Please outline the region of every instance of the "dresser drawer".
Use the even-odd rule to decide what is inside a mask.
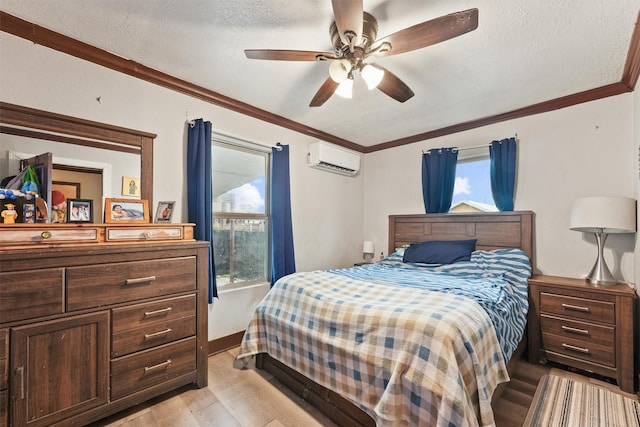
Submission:
[[[113,333],[118,333],[126,331],[159,322],[178,319],[183,317],[194,316],[196,313],[196,296],[194,294],[174,298],[170,298],[158,301],[133,305],[112,310],[112,329]]]
[[[615,304],[612,302],[566,296],[552,293],[540,292],[540,301],[541,311],[545,313],[556,314],[577,319],[582,319],[594,322],[605,322],[611,324],[615,324]]]
[[[63,269],[43,269],[10,273],[0,273],[0,323],[10,322],[43,316],[63,313],[63,290],[64,286],[63,275]]]
[[[180,339],[195,335],[196,331],[196,320],[195,316],[158,322],[134,329],[118,333],[113,335],[111,357],[116,357],[153,347]]]
[[[69,267],[66,274],[67,282],[67,309],[71,311],[94,307],[143,299],[180,292],[194,291],[196,287],[196,257],[182,257],[180,258],[160,259],[106,264],[82,267]]]
[[[195,372],[196,366],[196,338],[192,337],[181,341],[119,358],[111,362],[111,400],[115,400],[135,392],[191,372]]]
[[[8,426],[8,392],[5,390],[0,390],[0,427]]]
[[[109,228],[111,227],[106,228],[105,235],[105,240],[110,242],[113,241],[143,241],[166,240],[181,240],[184,238],[183,233],[183,227],[179,225],[172,226],[168,224],[167,226],[155,228],[145,227]]]
[[[563,318],[545,315],[541,315],[541,322],[542,332],[578,340],[590,344],[595,344],[604,346],[608,346],[612,348],[615,346],[615,328],[612,326],[600,325],[584,322],[574,321]]]
[[[606,365],[611,367],[615,367],[615,348],[609,347],[586,342],[582,340],[564,337],[546,333],[542,333],[542,349],[553,352],[592,363],[596,363]],[[554,359],[547,352],[547,357],[552,360]]]
[[[62,229],[53,227],[49,228],[45,227],[29,227],[17,228],[4,228],[0,234],[0,245],[48,244],[57,243],[96,243],[99,241],[100,233],[98,228],[72,228]]]

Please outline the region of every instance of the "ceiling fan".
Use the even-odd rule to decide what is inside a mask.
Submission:
[[[332,0],[333,9],[335,20],[330,27],[330,34],[334,52],[290,50],[248,49],[244,51],[248,59],[299,61],[332,61],[329,70],[330,75],[317,92],[310,103],[311,108],[323,105],[334,93],[350,98],[355,74],[360,73],[370,89],[377,88],[390,97],[400,102],[404,102],[414,96],[413,92],[405,83],[392,73],[378,64],[365,62],[371,56],[390,56],[423,48],[475,30],[478,25],[478,9],[474,8],[442,16],[404,29],[383,38],[377,39],[378,26],[375,18],[363,10],[363,0]]]

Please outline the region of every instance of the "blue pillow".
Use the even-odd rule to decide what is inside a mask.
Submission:
[[[468,240],[435,241],[428,241],[417,244],[412,244],[404,251],[403,262],[431,264],[450,264],[461,261],[469,261],[471,254],[475,249],[477,239],[472,239]]]

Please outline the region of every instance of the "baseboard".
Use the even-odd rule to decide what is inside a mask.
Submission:
[[[208,342],[208,355],[210,356],[230,349],[239,346],[242,340],[244,334],[244,330],[230,335],[219,338]]]

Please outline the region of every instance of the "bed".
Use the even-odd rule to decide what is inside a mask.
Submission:
[[[510,213],[395,215],[389,217],[389,256],[376,264],[345,269],[298,273],[281,279],[258,306],[242,340],[238,361],[244,362],[257,355],[256,366],[269,372],[341,425],[458,425],[493,425],[491,402],[500,392],[499,386],[509,380],[508,362],[520,357],[524,348],[527,304],[527,282],[533,261],[533,212]],[[445,241],[455,246],[464,241],[474,241],[474,250],[467,259],[451,264],[436,265],[403,261],[416,254],[417,245],[405,250],[406,246],[428,241]]]

